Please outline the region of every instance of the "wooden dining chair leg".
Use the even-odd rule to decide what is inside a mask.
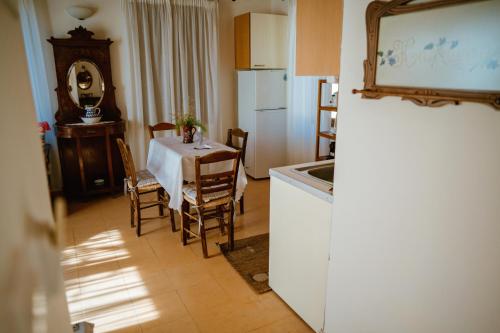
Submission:
[[[134,221],[135,217],[135,213],[134,202],[132,198],[130,197],[129,196],[130,210],[130,219],[131,227],[133,228],[135,225]]]
[[[135,199],[136,205],[134,206],[136,206],[137,224],[136,231],[137,237],[140,237],[141,233],[141,214],[140,199],[138,198]]]
[[[173,209],[169,209],[170,218],[171,224],[172,232],[176,232],[177,231],[175,223],[175,211]]]
[[[224,234],[225,232],[224,217],[224,213],[223,206],[217,206],[216,208],[218,223],[219,221],[219,226],[221,234]]]
[[[208,258],[208,254],[206,236],[205,223],[202,210],[200,209],[201,218],[200,235],[202,245],[202,249],[204,258]]]
[[[244,214],[244,199],[243,195],[242,195],[239,201],[240,210],[240,214]]]
[[[157,191],[157,200],[163,202],[164,198],[164,189],[162,188],[158,188]],[[159,214],[160,216],[164,216],[164,204],[162,203],[161,202],[158,206],[159,210]]]
[[[228,221],[228,244],[230,251],[234,250],[234,212],[235,208],[233,203],[230,203],[230,207]]]
[[[187,235],[186,228],[189,227],[188,218],[185,214],[189,209],[189,204],[188,202],[184,200],[182,204],[181,211],[181,239],[183,246],[187,245]]]

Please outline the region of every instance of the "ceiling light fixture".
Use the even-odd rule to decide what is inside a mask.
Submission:
[[[66,9],[67,14],[79,20],[84,20],[93,15],[94,11],[92,8],[85,7],[81,6],[71,6],[67,8]]]

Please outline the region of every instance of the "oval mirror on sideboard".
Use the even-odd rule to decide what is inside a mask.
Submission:
[[[55,116],[58,125],[65,124],[81,123],[85,108],[97,108],[101,110],[102,121],[121,121],[121,113],[115,103],[115,88],[112,80],[110,54],[110,46],[113,42],[109,39],[94,39],[92,32],[80,26],[68,32],[71,38],[58,38],[52,37],[48,40],[53,46],[57,85],[56,89],[58,101],[58,109]]]
[[[86,60],[76,60],[70,67],[67,74],[67,82],[68,92],[74,104],[80,108],[90,107],[97,107],[101,103],[105,90],[105,85],[100,70],[93,62]]]

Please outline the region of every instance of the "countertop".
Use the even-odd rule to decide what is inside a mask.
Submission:
[[[294,169],[312,166],[319,166],[327,164],[331,164],[334,160],[329,160],[325,161],[313,162],[308,163],[293,165],[270,169],[269,173],[271,177],[275,177],[287,183],[305,191],[317,197],[322,200],[333,203],[334,199],[333,192],[330,193],[331,185],[299,173]]]

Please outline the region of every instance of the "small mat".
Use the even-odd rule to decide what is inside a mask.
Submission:
[[[228,244],[224,243],[220,244],[220,248],[223,254],[229,262],[252,288],[258,293],[263,293],[271,290],[268,284],[269,260],[269,234],[264,234],[242,239],[235,240],[234,249],[233,251],[228,251]]]

